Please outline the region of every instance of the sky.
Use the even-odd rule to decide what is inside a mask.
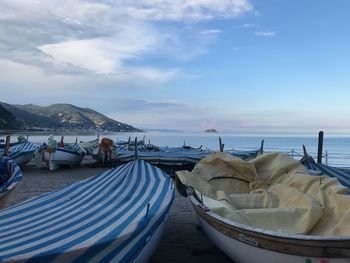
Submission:
[[[68,103],[96,110],[116,120],[127,123],[139,128],[158,129],[175,129],[187,131],[202,131],[208,128],[214,128],[221,132],[248,133],[316,133],[320,130],[336,134],[350,134],[350,124],[348,114],[350,110],[350,16],[350,1],[344,0],[155,0],[126,0],[122,1],[102,0],[1,0],[0,5],[0,101],[15,104],[36,104],[45,106],[56,103]]]

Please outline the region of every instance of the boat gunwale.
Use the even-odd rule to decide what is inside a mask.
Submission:
[[[310,235],[294,234],[281,232],[254,227],[234,222],[234,221],[225,218],[213,212],[208,208],[199,202],[197,200],[193,195],[188,196],[192,202],[192,204],[196,206],[200,206],[208,215],[216,219],[221,221],[226,224],[241,228],[250,231],[252,231],[267,235],[274,237],[290,238],[295,239],[306,240],[325,241],[323,240],[332,241],[349,241],[350,243],[350,236],[330,236]]]
[[[301,256],[313,257],[342,258],[350,258],[350,237],[344,236],[331,236],[307,235],[283,233],[275,231],[258,228],[234,222],[219,215],[209,209],[204,205],[193,195],[188,195],[189,198],[197,215],[218,232],[228,237],[254,247],[280,253]]]

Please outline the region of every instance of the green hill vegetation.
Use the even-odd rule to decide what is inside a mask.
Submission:
[[[0,105],[0,128],[1,130],[6,129],[16,129],[20,127],[19,123],[17,121],[15,116],[10,112]]]
[[[48,106],[40,106],[31,104],[23,105],[12,105],[0,102],[0,105],[14,116],[22,129],[41,130],[56,130],[79,131],[93,131],[97,130],[119,132],[133,132],[142,131],[127,124],[119,122],[89,108],[82,108],[69,104],[55,104]],[[5,126],[6,127],[1,129],[13,129]]]

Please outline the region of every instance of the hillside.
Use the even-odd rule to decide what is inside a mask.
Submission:
[[[97,130],[118,132],[129,131],[141,131],[129,125],[128,125],[109,118],[108,117],[89,108],[82,108],[69,104],[56,104],[45,107],[31,104],[23,105],[12,105],[4,103],[0,103],[5,109],[13,114],[24,129],[47,130],[57,130],[80,131],[92,131]]]
[[[6,129],[16,129],[20,128],[20,126],[16,119],[16,117],[10,112],[0,105],[0,128],[1,130]]]

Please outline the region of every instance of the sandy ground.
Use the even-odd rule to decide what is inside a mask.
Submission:
[[[181,196],[177,193],[174,203],[171,210],[169,219],[165,233],[156,251],[150,261],[156,263],[164,262],[199,263],[219,262],[223,263],[232,261],[216,247],[198,227],[196,217],[191,205],[188,199]],[[44,165],[38,168],[33,165],[28,165],[22,169],[23,173],[23,179],[18,185],[16,189],[9,194],[7,202],[5,206],[10,206],[19,203],[43,193],[51,191],[65,186],[77,181],[84,179],[102,172],[106,168],[97,168],[79,167],[65,168],[52,172],[48,171],[48,168]]]

